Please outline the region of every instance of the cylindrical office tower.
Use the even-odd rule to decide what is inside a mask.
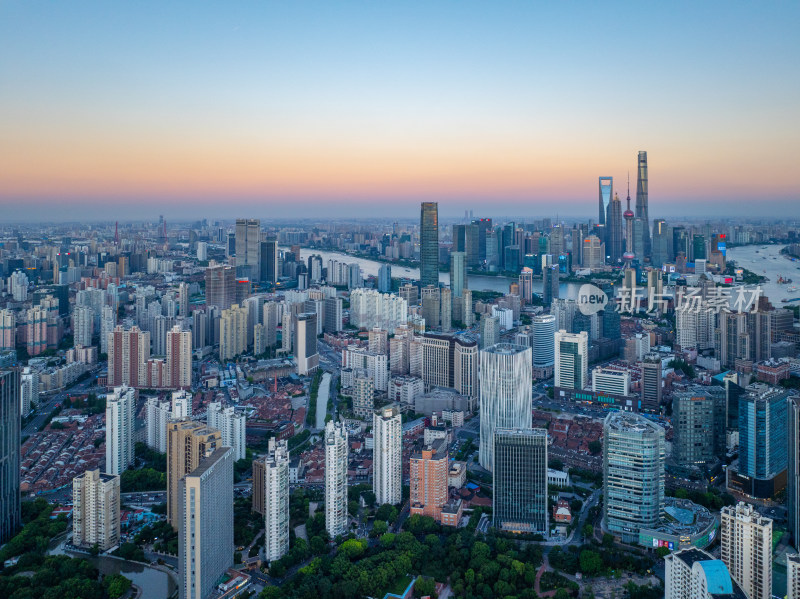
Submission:
[[[545,367],[554,365],[554,336],[556,329],[556,320],[554,315],[540,315],[534,317],[532,322],[533,332],[533,367]]]
[[[530,348],[517,344],[499,343],[480,351],[479,385],[480,389],[480,444],[479,459],[481,466],[491,471],[493,467],[493,436],[496,428],[531,428],[532,420],[531,408],[532,386],[532,353]]]

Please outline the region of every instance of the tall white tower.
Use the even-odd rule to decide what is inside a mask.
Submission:
[[[347,478],[348,456],[348,434],[342,423],[329,421],[326,425],[325,434],[325,511],[326,529],[332,538],[346,533],[348,528],[348,482]]]
[[[134,432],[135,392],[133,388],[124,385],[115,388],[113,392],[106,397],[106,470],[108,474],[120,475],[133,463],[134,455],[134,449],[133,436]]]
[[[288,476],[289,454],[286,441],[279,441],[275,443],[270,439],[270,446],[268,455],[264,458],[265,462],[264,476],[265,492],[265,558],[270,562],[279,559],[288,552],[289,546],[289,480]]]
[[[402,435],[401,416],[399,410],[395,407],[386,407],[375,411],[373,417],[374,450],[373,471],[373,490],[376,496],[376,504],[399,504],[402,500]]]
[[[531,404],[532,388],[532,352],[530,348],[520,345],[505,343],[499,343],[486,348],[480,352],[479,384],[480,390],[480,447],[479,458],[481,466],[491,471],[493,467],[493,454],[494,432],[496,428],[512,428],[529,429],[532,424]]]

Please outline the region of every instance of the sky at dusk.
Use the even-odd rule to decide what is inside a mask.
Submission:
[[[800,2],[686,2],[652,3],[574,2],[51,2],[8,0],[0,3],[0,208],[7,219],[86,218],[130,218],[162,213],[169,217],[329,215],[417,216],[419,201],[439,200],[442,215],[464,213],[597,217],[597,177],[611,175],[623,200],[628,170],[635,188],[636,152],[647,149],[650,163],[650,217],[754,215],[754,209],[800,216],[800,60]]]

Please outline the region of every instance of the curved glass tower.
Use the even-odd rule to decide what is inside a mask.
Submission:
[[[532,390],[532,353],[530,348],[518,344],[501,343],[490,346],[480,352],[479,360],[480,414],[480,436],[479,459],[481,466],[491,471],[493,467],[493,455],[494,433],[496,428],[532,428],[531,402]]]
[[[555,345],[554,341],[556,328],[556,320],[554,315],[539,315],[533,317],[532,323],[533,333],[533,366],[541,368],[554,365],[554,357]]]

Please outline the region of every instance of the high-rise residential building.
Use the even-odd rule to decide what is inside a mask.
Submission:
[[[165,386],[171,388],[187,388],[191,386],[192,370],[192,332],[183,330],[176,324],[166,335],[166,377]]]
[[[588,382],[588,334],[585,330],[578,333],[568,333],[562,329],[554,333],[554,386],[568,389],[583,390]]]
[[[332,538],[346,534],[349,528],[348,503],[348,433],[343,423],[330,421],[326,425],[324,438],[325,454],[325,515],[326,529]]]
[[[34,403],[38,403],[39,399],[40,385],[40,378],[39,371],[31,367],[27,366],[22,369],[20,376],[20,412],[22,417],[27,416],[30,412]]]
[[[343,299],[336,297],[329,297],[323,300],[323,331],[327,333],[336,333],[343,330],[343,321],[342,317],[343,303]]]
[[[660,411],[660,407],[662,394],[662,363],[659,354],[648,354],[643,360],[641,364],[641,409],[646,412],[657,413]]]
[[[222,445],[233,449],[234,462],[246,458],[246,414],[243,412],[237,412],[233,406],[223,407],[220,402],[210,402],[207,407],[207,423],[209,428],[220,430],[222,441]]]
[[[701,465],[711,462],[714,458],[714,400],[710,394],[704,392],[702,386],[686,391],[681,391],[674,393],[672,402],[673,410],[672,421],[674,434],[673,441],[673,457],[680,466],[689,466]]]
[[[136,400],[136,391],[131,387],[123,385],[115,388],[106,398],[106,437],[105,441],[106,459],[105,469],[109,474],[120,475],[134,462],[134,435]]]
[[[263,458],[264,466],[264,506],[265,528],[265,557],[267,561],[271,562],[279,559],[289,551],[289,454],[286,441],[282,440],[276,442],[271,438],[267,455]]]
[[[495,428],[493,435],[492,468],[494,485],[493,492],[493,526],[503,531],[547,534],[549,521],[547,475],[548,466],[547,429],[521,427]]]
[[[447,447],[447,442],[443,439],[437,439],[433,443],[422,446],[419,451],[412,452],[410,460],[410,513],[424,516],[428,516],[441,523],[441,512],[448,499],[449,463]]]
[[[439,275],[438,204],[434,202],[423,202],[421,206],[420,227],[420,286],[423,288],[431,285],[438,288],[439,282]]]
[[[205,269],[205,293],[207,306],[215,306],[224,310],[229,308],[236,303],[236,272],[233,267],[226,265],[214,265]]]
[[[389,406],[375,411],[373,418],[373,434],[374,438],[373,461],[373,490],[375,494],[377,504],[400,504],[402,500],[402,430],[401,415],[398,408]]]
[[[122,385],[126,385],[136,388],[147,386],[147,362],[150,356],[150,333],[141,330],[136,325],[127,330],[121,325],[114,328],[108,338],[108,386],[112,387]]]
[[[480,421],[480,447],[479,458],[481,466],[491,471],[493,467],[494,430],[498,428],[530,428],[532,420],[531,408],[532,386],[532,374],[531,349],[520,345],[501,343],[487,348],[480,352]]]
[[[237,275],[242,276],[247,276],[254,280],[260,276],[261,239],[260,220],[256,219],[237,219],[235,235]]]
[[[729,485],[751,496],[762,498],[772,497],[785,487],[788,462],[787,456],[788,398],[790,391],[759,383],[746,386],[746,392],[739,397],[738,411],[739,423],[739,458],[738,471],[729,473]]]
[[[36,356],[47,350],[47,341],[48,311],[40,306],[34,306],[26,311],[27,317],[27,322],[26,326],[27,332],[27,351],[30,356]]]
[[[295,320],[295,357],[297,365],[297,374],[303,376],[315,371],[319,365],[319,356],[317,346],[317,315],[312,313],[298,314]]]
[[[747,596],[732,577],[725,563],[703,550],[693,547],[688,547],[669,554],[665,557],[665,599],[747,599]]]
[[[434,329],[440,327],[441,304],[440,291],[439,287],[429,286],[421,288],[421,294],[422,316],[425,320],[427,330]]]
[[[759,514],[753,506],[740,502],[735,506],[724,506],[720,513],[720,556],[733,578],[744,591],[749,599],[772,599],[772,560],[773,521]]]
[[[16,345],[16,316],[13,311],[6,309],[2,309],[0,312],[0,349],[6,350],[9,349],[14,349]]]
[[[467,288],[466,253],[462,251],[454,251],[450,253],[450,288],[454,297],[462,297],[463,290]]]
[[[106,551],[120,544],[120,476],[102,473],[97,469],[87,471],[73,478],[73,537],[72,544],[79,546],[97,546],[100,551]]]
[[[800,599],[800,554],[786,554],[787,570],[787,592],[786,599]]]
[[[480,343],[481,348],[485,348],[494,345],[500,341],[500,317],[486,313],[482,315],[480,323],[481,334]]]
[[[607,215],[613,193],[613,177],[599,177],[599,204],[598,223],[602,225],[606,225]]]
[[[350,296],[350,303],[351,325],[368,330],[377,327],[387,330],[389,334],[393,334],[395,328],[406,324],[408,317],[408,302],[405,298],[392,294],[384,294],[374,289],[355,289]]]
[[[374,377],[366,370],[362,368],[358,368],[353,370],[353,384],[352,393],[353,411],[356,417],[361,418],[368,418],[374,411],[374,403],[375,381]]]
[[[636,203],[636,210],[635,215],[637,219],[640,219],[643,225],[641,233],[642,240],[643,254],[642,258],[651,256],[651,245],[648,202],[648,172],[647,151],[639,151],[638,156]]]
[[[178,566],[181,582],[179,599],[205,599],[215,590],[218,580],[233,564],[234,543],[233,536],[233,512],[231,508],[234,499],[233,486],[234,461],[231,449],[227,447],[219,447],[199,461],[197,467],[179,481]]]
[[[260,243],[260,278],[261,282],[265,283],[276,284],[279,275],[278,270],[278,256],[277,239],[270,238]]]
[[[167,450],[167,425],[172,416],[172,406],[170,401],[163,401],[156,397],[148,397],[146,403],[145,409],[147,428],[147,446],[154,450],[165,454]]]
[[[94,312],[91,307],[83,306],[76,306],[73,313],[72,325],[74,341],[74,345],[87,347],[92,345],[92,340],[94,329]]]
[[[626,543],[638,543],[640,529],[658,526],[664,503],[664,472],[665,450],[664,428],[637,414],[626,412],[611,412],[604,421],[603,461],[604,489],[603,514],[608,531],[619,537]]]
[[[788,417],[787,440],[788,455],[787,472],[787,503],[788,529],[794,547],[800,547],[800,397],[796,396],[789,398],[787,407]]]
[[[440,326],[443,332],[448,332],[452,330],[452,291],[448,288],[442,288],[439,290],[440,300],[440,319],[439,317]]]
[[[218,430],[208,428],[204,423],[188,420],[169,422],[167,426],[167,514],[168,520],[174,529],[178,527],[180,518],[180,481],[199,466],[203,458],[210,456],[217,448],[222,447],[221,434]]]
[[[20,489],[20,440],[21,422],[19,393],[20,389],[19,370],[13,369],[0,372],[0,544],[6,542],[15,535],[21,524]]]
[[[247,334],[248,314],[248,309],[237,304],[232,304],[229,309],[223,310],[220,318],[219,327],[220,333],[219,355],[221,361],[226,361],[246,352],[248,338]]]
[[[117,323],[116,319],[117,313],[113,306],[103,306],[101,311],[100,324],[100,352],[108,354],[109,335],[114,329]]]

